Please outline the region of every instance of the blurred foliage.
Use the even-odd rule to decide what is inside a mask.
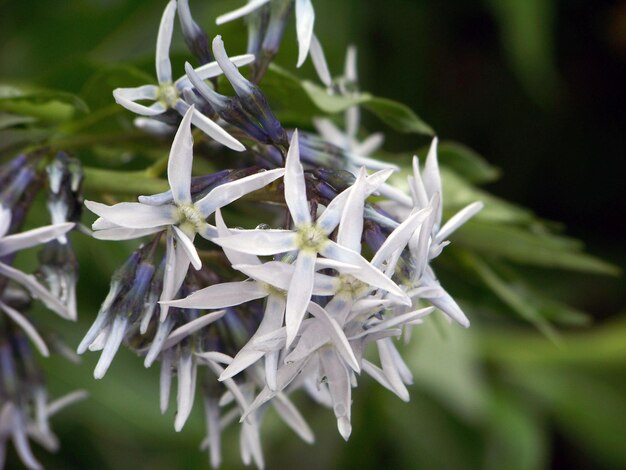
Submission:
[[[535,216],[532,211],[488,193],[483,186],[510,172],[507,164],[496,168],[468,146],[444,139],[440,148],[447,214],[478,198],[487,204],[483,213],[459,232],[436,266],[443,282],[469,313],[474,327],[463,331],[435,317],[415,331],[405,353],[416,376],[410,405],[401,402],[377,385],[366,381],[354,392],[354,434],[347,445],[335,433],[332,414],[312,413],[309,402],[299,403],[317,435],[314,448],[300,442],[274,419],[265,424],[264,441],[269,468],[361,468],[535,469],[579,464],[591,468],[626,468],[622,439],[626,418],[626,317],[617,315],[589,329],[590,316],[563,301],[584,297],[590,274],[617,274],[620,269],[584,252],[580,242],[563,235],[561,226]],[[72,149],[85,163],[87,196],[107,192],[121,198],[163,190],[162,165],[169,143],[147,138],[133,130],[131,116],[112,102],[111,89],[150,82],[155,35],[162,6],[160,2],[116,0],[76,0],[69,2],[0,2],[0,81],[0,158],[27,149]],[[316,0],[317,31],[335,71],[349,42],[359,44],[365,92],[350,99],[330,96],[313,81],[311,64],[304,65],[304,82],[292,75],[296,56],[294,26],[289,26],[277,63],[261,85],[279,116],[286,125],[307,126],[317,114],[333,115],[358,102],[368,111],[367,127],[386,125],[388,146],[379,156],[408,168],[413,150],[422,155],[433,126],[441,132],[459,125],[422,96],[429,94],[423,65],[439,32],[425,27],[430,15],[441,15],[437,22],[446,22],[445,11],[433,1],[389,1],[376,18],[378,8],[353,0],[342,2]],[[156,371],[143,369],[141,362],[124,351],[103,381],[94,382],[91,376],[96,357],[88,354],[80,367],[71,367],[57,357],[43,362],[52,396],[77,388],[88,388],[91,398],[56,417],[53,424],[63,443],[57,455],[36,454],[50,469],[206,468],[208,458],[197,450],[204,433],[201,412],[196,411],[182,433],[174,434],[171,415],[159,416]],[[470,5],[497,25],[498,47],[528,97],[542,108],[555,107],[563,87],[556,65],[555,25],[559,7],[549,0],[488,0]],[[75,346],[91,322],[107,289],[109,276],[133,248],[134,243],[97,242],[75,235],[83,282],[79,286],[81,321],[68,327],[42,313],[37,317],[41,324],[64,333],[68,345]],[[210,20],[233,5],[224,1],[192,2],[194,13],[211,35],[219,31]],[[246,41],[241,22],[219,28],[231,50],[243,50]],[[233,430],[225,438],[226,468],[238,468],[237,438]],[[469,107],[462,112],[466,128],[451,137],[462,139],[482,118]],[[179,71],[186,55],[180,37],[175,36],[173,64]],[[506,140],[506,132],[496,124],[481,131]],[[415,21],[413,29],[398,27],[392,20]],[[415,96],[398,97],[397,91],[415,87]],[[563,270],[582,272],[573,284]],[[532,187],[534,175],[514,175]],[[463,6],[451,1],[449,17]],[[510,96],[513,107],[520,98],[517,89]],[[388,56],[382,64],[380,48]],[[434,69],[444,59],[434,58]],[[488,101],[480,105],[498,107]]]

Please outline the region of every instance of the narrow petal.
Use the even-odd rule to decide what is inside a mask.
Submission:
[[[315,303],[311,301],[307,309],[325,325],[327,332],[337,351],[346,362],[355,372],[360,373],[360,367],[352,349],[341,327],[334,318],[329,315],[327,311]]]
[[[356,335],[349,337],[350,341],[361,338],[368,335],[408,323],[414,320],[423,318],[431,313],[435,309],[432,307],[427,307],[425,308],[405,313],[380,322],[372,327]]]
[[[441,178],[438,165],[437,154],[438,139],[435,137],[432,142],[427,157],[424,168],[423,176],[424,184],[428,197],[431,198],[435,193],[442,194]],[[442,208],[440,205],[436,221],[437,226],[440,224],[442,216]]]
[[[445,223],[438,232],[435,239],[435,243],[441,243],[451,235],[456,230],[480,211],[484,206],[483,202],[477,201],[468,205],[458,212]]]
[[[328,87],[332,85],[332,80],[322,46],[315,34],[312,34],[310,46],[311,58],[316,71],[321,81],[324,85]]]
[[[293,277],[288,290],[286,309],[286,323],[287,342],[286,347],[288,348],[295,339],[307,309],[312,293],[314,278],[316,254],[308,251],[301,251],[295,263],[295,269]]]
[[[210,137],[225,146],[235,151],[240,152],[244,151],[245,147],[243,144],[233,137],[224,129],[203,114],[196,110],[193,114],[192,123]]]
[[[175,135],[171,148],[168,161],[167,175],[173,198],[176,204],[191,203],[191,177],[193,157],[193,139],[191,129],[191,121],[195,108],[192,104],[185,114]]]
[[[354,45],[350,45],[347,49],[345,62],[344,67],[344,74],[345,78],[351,82],[355,82],[358,80],[357,61],[357,49]]]
[[[193,240],[189,237],[181,230],[177,226],[172,226],[173,231],[177,241],[177,245],[180,245],[187,255],[191,263],[196,270],[198,270],[202,267],[202,263],[198,253],[193,243]]]
[[[300,159],[299,143],[297,130],[295,130],[292,137],[285,164],[284,185],[285,199],[295,225],[298,226],[312,223],[309,206],[306,193],[306,187],[303,169]]]
[[[364,204],[366,196],[366,189],[365,185],[366,171],[362,167],[349,195],[341,219],[337,235],[337,243],[342,246],[359,253],[361,252],[361,241],[363,226],[363,218]]]
[[[409,401],[409,394],[397,368],[390,350],[391,340],[389,337],[376,342],[381,362],[383,372],[394,392],[404,401]]]
[[[324,229],[325,232],[329,234],[336,228],[340,221],[346,203],[353,186],[351,186],[335,197],[317,220],[317,225]],[[366,194],[368,196],[378,189],[393,173],[393,169],[388,168],[377,172],[367,177]]]
[[[223,317],[226,313],[226,309],[210,313],[201,316],[174,330],[168,337],[162,347],[163,350],[168,349],[176,345],[186,337],[190,335]]]
[[[238,270],[252,278],[263,283],[269,284],[281,290],[287,291],[294,275],[295,265],[277,261],[271,261],[263,264],[255,265],[233,265],[233,268]]]
[[[49,357],[49,350],[45,342],[33,325],[29,322],[27,318],[19,312],[8,305],[7,305],[0,301],[0,307],[25,333],[31,340],[41,354],[45,357]]]
[[[278,393],[272,403],[272,404],[280,416],[285,422],[301,439],[310,444],[314,442],[314,436],[312,431],[301,414],[289,399],[282,393]]]
[[[55,312],[64,318],[69,319],[70,316],[66,305],[64,304],[46,288],[38,282],[35,277],[22,272],[10,266],[0,262],[0,275],[5,276],[20,284],[29,291],[32,296],[40,300],[51,310]]]
[[[342,131],[330,120],[325,118],[313,118],[313,123],[317,131],[324,140],[328,142],[341,148],[345,148],[346,137]]]
[[[184,250],[177,245],[175,247],[172,235],[168,235],[167,239],[166,258],[166,263],[163,281],[163,290],[160,297],[160,301],[171,301],[176,295],[182,284],[187,273],[190,262]],[[169,307],[167,304],[161,304],[161,322],[166,318]]]
[[[172,82],[172,70],[169,55],[170,46],[174,27],[174,22],[176,11],[176,0],[171,0],[167,5],[162,16],[158,32],[156,48],[156,55],[155,59],[156,67],[156,73],[159,84],[168,83]]]
[[[187,350],[179,357],[177,370],[178,374],[177,409],[175,424],[175,429],[178,433],[181,431],[188,418],[192,408],[195,395],[195,390],[193,378],[193,372],[194,366],[191,351]]]
[[[228,282],[212,285],[195,292],[183,299],[170,301],[164,303],[170,306],[182,308],[211,309],[223,308],[238,305],[267,296],[267,291],[260,286],[257,282],[244,281],[240,282]]]
[[[203,65],[197,68],[193,69],[195,73],[201,80],[205,80],[217,77],[223,74],[223,72],[218,63],[215,61]],[[230,61],[236,66],[239,67],[247,65],[255,61],[255,57],[253,54],[244,54],[230,57]],[[192,86],[188,76],[183,76],[176,81],[176,87],[180,90]]]
[[[296,234],[288,230],[257,230],[250,230],[226,237],[220,237],[212,239],[213,242],[220,246],[244,253],[252,254],[262,256],[288,252],[297,248]]]
[[[160,410],[163,415],[167,410],[169,403],[171,389],[172,371],[172,360],[173,352],[167,351],[162,354],[159,385],[160,393]]]
[[[93,238],[100,240],[114,240],[118,241],[139,238],[153,234],[166,229],[167,225],[150,228],[140,229],[136,229],[120,227],[116,227],[108,229],[98,230],[92,233]]]
[[[404,292],[389,278],[377,268],[373,266],[359,254],[351,250],[349,250],[329,240],[320,253],[325,256],[345,262],[349,264],[358,266],[359,270],[347,272],[350,274],[373,287],[379,288],[398,296],[404,299],[406,304],[410,306],[410,301]]]
[[[247,15],[252,12],[256,10],[271,0],[249,0],[245,5],[237,9],[225,14],[219,16],[216,20],[216,24],[219,25],[223,24]]]
[[[308,54],[313,34],[313,30],[315,15],[311,0],[296,0],[296,26],[299,48],[297,67],[302,65]]]
[[[326,377],[333,404],[333,410],[336,417],[339,431],[343,438],[347,440],[351,433],[350,415],[351,401],[351,387],[349,371],[345,367],[332,349],[327,349],[322,352],[322,365],[324,373]]]
[[[143,116],[155,116],[163,113],[166,109],[162,106],[146,106],[135,102],[129,99],[114,91],[113,95],[116,102],[117,103],[126,109],[136,114]]]
[[[113,321],[111,328],[107,337],[105,345],[98,362],[94,371],[94,378],[99,379],[103,378],[111,364],[125,336],[128,325],[128,319],[125,317],[117,316]]]
[[[217,208],[223,207],[240,198],[245,195],[262,188],[284,175],[285,170],[281,168],[277,169],[264,171],[218,186],[212,190],[204,197],[197,202],[196,206],[201,213],[206,217],[214,213]]]
[[[418,226],[423,223],[426,218],[432,212],[428,209],[424,209],[413,214],[395,229],[387,238],[378,250],[372,259],[371,263],[373,267],[381,268],[384,262],[388,260],[391,255],[398,250],[403,249],[408,243]]]
[[[173,205],[159,206],[152,206],[139,203],[125,202],[116,204],[112,206],[108,206],[104,204],[92,201],[85,201],[85,205],[89,210],[121,227],[141,229],[153,228],[159,226],[172,224],[176,222],[175,211]]]
[[[127,100],[133,101],[140,100],[156,100],[158,93],[158,87],[154,85],[144,85],[139,87],[129,88],[118,88],[113,91],[114,98],[117,100],[117,97],[121,97]]]
[[[222,246],[224,253],[232,265],[238,264],[253,265],[262,264],[258,257],[224,247]],[[227,227],[222,216],[220,208],[215,211],[215,219],[217,230],[219,237],[226,237],[231,235],[231,231]]]
[[[5,237],[0,240],[0,257],[27,248],[50,241],[66,233],[74,227],[75,223],[62,223],[60,224],[52,225],[41,227]]]

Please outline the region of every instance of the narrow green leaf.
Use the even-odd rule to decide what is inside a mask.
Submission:
[[[169,188],[167,181],[161,179],[148,176],[145,171],[135,171],[131,172],[115,171],[86,167],[84,169],[85,176],[84,185],[85,190],[125,194],[153,194],[167,191]]]
[[[452,141],[440,141],[438,148],[438,157],[440,164],[449,168],[469,182],[478,184],[492,182],[499,178],[500,172],[498,169],[492,166],[481,156],[473,150],[462,144]],[[426,150],[421,154],[426,155]]]
[[[455,234],[455,241],[458,245],[488,256],[505,258],[521,264],[533,265],[599,274],[617,275],[620,271],[618,267],[590,255],[581,252],[581,244],[572,239],[543,232],[535,231],[516,226],[499,224],[476,220],[469,222]]]
[[[384,98],[373,97],[363,103],[363,107],[371,111],[380,119],[392,128],[400,132],[422,134],[431,136],[435,134],[432,128],[420,118],[407,106],[398,102]]]

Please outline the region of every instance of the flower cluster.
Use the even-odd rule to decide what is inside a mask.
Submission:
[[[442,224],[441,183],[437,160],[437,139],[433,141],[422,170],[416,157],[407,194],[387,181],[399,168],[371,157],[384,141],[380,133],[358,142],[359,110],[355,105],[346,112],[346,133],[326,118],[314,121],[319,134],[283,128],[258,84],[274,55],[293,4],[291,0],[252,1],[239,10],[218,18],[218,23],[249,15],[249,55],[228,57],[221,36],[216,36],[209,51],[207,35],[191,17],[188,1],[169,1],[159,28],[156,57],[158,85],[114,90],[116,102],[151,121],[136,121],[138,126],[166,134],[177,123],[167,167],[169,191],[110,206],[87,200],[84,205],[99,217],[93,224],[94,238],[113,240],[153,237],[138,248],[114,274],[108,296],[77,351],[102,351],[94,376],[102,379],[122,343],[144,356],[146,368],[160,361],[161,412],[168,408],[173,377],[177,377],[175,430],[180,431],[191,413],[197,389],[202,394],[207,424],[206,447],[216,468],[221,463],[220,431],[232,421],[240,421],[242,461],[264,467],[259,426],[267,406],[273,406],[288,426],[309,443],[314,435],[288,397],[301,389],[317,403],[332,409],[341,435],[347,440],[351,432],[351,391],[365,373],[407,402],[411,373],[394,342],[436,309],[466,328],[470,323],[456,302],[440,285],[430,264],[448,243],[447,237],[482,207],[475,202]],[[328,91],[348,95],[357,89],[356,52],[350,47],[344,76],[332,83],[318,42],[313,33],[312,2],[296,0],[295,7],[301,64],[310,51]],[[230,158],[232,168],[192,177],[194,141],[192,125],[225,147],[241,152]],[[185,41],[201,65],[195,68],[187,62],[184,75],[174,83],[168,53],[177,11]],[[243,207],[255,208],[257,219],[246,222],[257,228],[229,228],[226,221]],[[218,89],[217,75],[223,75],[233,88],[234,97]],[[251,63],[252,79],[247,79],[236,67]],[[137,99],[154,101],[149,107],[136,103]]]
[[[65,349],[38,332],[28,311],[33,299],[38,299],[62,318],[74,320],[77,314],[75,292],[77,269],[75,258],[67,233],[73,229],[80,212],[80,187],[82,175],[78,162],[60,152],[43,168],[37,155],[20,155],[0,168],[0,251],[0,469],[4,463],[8,441],[11,440],[22,462],[31,469],[42,468],[32,453],[28,439],[31,438],[49,450],[55,450],[59,445],[50,428],[49,418],[66,405],[84,397],[84,392],[78,391],[49,404],[43,375],[36,361],[33,346],[43,356],[49,356],[51,345],[61,352]],[[43,182],[43,172],[39,168],[47,170],[48,177],[48,206],[54,225],[19,232],[34,198]],[[40,254],[39,279],[12,266],[16,252],[44,243]]]

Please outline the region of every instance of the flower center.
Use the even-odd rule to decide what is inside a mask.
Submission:
[[[180,205],[177,207],[178,212],[178,224],[181,230],[182,230],[186,233],[196,233],[200,231],[201,226],[205,223],[205,219],[193,203]]]
[[[356,299],[368,291],[368,286],[364,283],[358,279],[349,274],[339,275],[340,286],[337,292],[337,295],[343,295],[348,297],[352,299]]]
[[[326,234],[319,226],[311,224],[313,225],[302,226],[297,229],[297,243],[300,250],[319,252],[328,239]]]
[[[178,99],[180,95],[178,90],[174,84],[170,83],[166,84],[160,84],[157,100],[161,103],[167,108],[173,108]]]

